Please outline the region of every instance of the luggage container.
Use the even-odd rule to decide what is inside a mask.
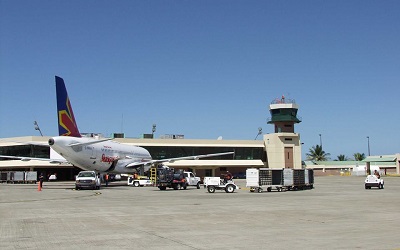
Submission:
[[[28,183],[36,183],[37,181],[37,171],[28,171],[26,172],[25,173],[25,182]]]
[[[308,170],[309,180],[309,186],[312,190],[314,183],[314,170],[312,169],[306,169]]]
[[[264,168],[256,169],[252,168],[246,170],[246,187],[250,187],[250,192],[262,192],[265,188],[270,193],[274,187],[279,191],[283,191],[283,169],[274,169]]]
[[[25,173],[23,172],[17,171],[19,172],[14,172],[13,181],[15,183],[23,183],[25,179]]]
[[[284,181],[283,185],[286,187],[290,187],[293,186],[293,170],[291,169],[286,168],[284,169],[283,170],[283,183]]]
[[[0,182],[7,182],[7,178],[8,174],[7,172],[1,172],[0,175]]]

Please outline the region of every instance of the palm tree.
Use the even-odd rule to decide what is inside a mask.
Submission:
[[[336,160],[334,161],[347,161],[348,159],[349,158],[342,154],[340,155],[338,155]]]
[[[354,155],[353,155],[355,160],[357,161],[361,161],[365,159],[366,157],[364,153],[354,153]]]
[[[321,146],[320,145],[316,145],[309,149],[309,153],[306,154],[308,160],[325,161],[329,159],[329,156],[330,154],[323,151]]]

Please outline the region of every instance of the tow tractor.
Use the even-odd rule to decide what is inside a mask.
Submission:
[[[232,193],[237,189],[239,189],[239,187],[235,184],[233,180],[231,180],[225,181],[219,177],[205,177],[204,180],[204,188],[208,188],[207,189],[209,193],[214,193],[216,189],[217,190],[225,190],[226,193]]]
[[[371,189],[371,187],[378,187],[379,189],[383,189],[384,187],[384,180],[380,178],[379,178],[375,175],[368,175],[365,180],[365,189]]]

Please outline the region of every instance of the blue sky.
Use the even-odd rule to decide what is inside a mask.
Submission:
[[[138,137],[144,133],[151,133],[152,124],[157,124],[156,138],[163,134],[182,134],[191,139],[213,139],[221,136],[225,139],[254,139],[260,126],[264,133],[273,133],[273,127],[265,122],[269,116],[268,106],[272,100],[282,95],[296,100],[300,107],[299,114],[303,121],[295,127],[304,143],[303,155],[313,146],[320,143],[320,133],[324,149],[334,160],[339,153],[350,157],[357,152],[368,154],[366,136],[370,137],[371,155],[400,153],[399,112],[400,68],[400,1],[154,1],[22,1],[0,0],[0,138],[40,134],[34,130],[33,121],[37,120],[43,133],[50,136],[58,135],[54,76],[58,75],[65,80],[80,132],[98,132],[108,135],[114,132],[124,132],[127,137]]]

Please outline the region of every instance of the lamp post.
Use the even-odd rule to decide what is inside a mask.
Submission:
[[[323,135],[319,134],[320,140],[320,146],[322,150],[322,136]]]
[[[43,135],[37,122],[38,121],[34,121],[34,127],[36,131],[37,129],[40,133],[43,138]]]
[[[258,129],[258,133],[255,138],[254,140],[256,140],[258,136],[262,134],[262,129],[260,126]]]
[[[368,156],[370,156],[370,147],[369,136],[367,136],[368,148]]]

